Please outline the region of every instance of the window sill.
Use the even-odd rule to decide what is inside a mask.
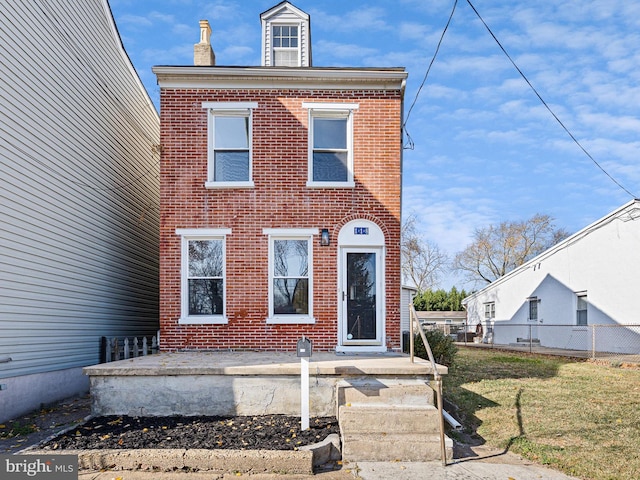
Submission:
[[[254,181],[238,182],[211,182],[207,181],[204,185],[206,189],[235,189],[254,188],[255,186]]]
[[[178,324],[187,325],[224,325],[228,324],[228,318],[225,316],[220,315],[216,316],[192,316],[182,317],[178,320]]]
[[[294,315],[292,316],[277,316],[269,317],[265,320],[267,324],[316,324],[315,318],[308,316],[302,316]]]
[[[355,188],[355,181],[343,182],[326,182],[308,181],[306,185],[309,188]]]

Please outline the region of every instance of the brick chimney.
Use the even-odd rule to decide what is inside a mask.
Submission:
[[[211,46],[210,39],[212,32],[208,20],[202,20],[199,22],[200,26],[200,42],[194,45],[194,65],[199,66],[215,66],[215,55]]]

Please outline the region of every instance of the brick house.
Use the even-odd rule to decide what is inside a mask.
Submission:
[[[402,68],[312,68],[309,15],[285,1],[261,14],[262,34],[262,65],[258,67],[217,66],[209,40],[211,33],[208,21],[201,21],[201,41],[194,47],[194,66],[157,66],[153,69],[160,87],[161,123],[160,326],[163,351],[237,349],[292,351],[302,334],[311,339],[315,351],[380,352],[401,350],[400,311],[401,279],[400,269],[402,110],[406,71]]]

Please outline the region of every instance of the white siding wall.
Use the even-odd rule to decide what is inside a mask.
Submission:
[[[588,299],[588,324],[639,324],[639,318],[637,314],[638,276],[640,269],[640,217],[636,211],[634,216],[628,213],[640,207],[640,202],[636,201],[628,207],[582,231],[561,244],[502,278],[467,299],[468,318],[471,326],[484,319],[484,302],[495,302],[496,322],[527,323],[529,313],[527,299],[534,296],[541,300],[538,306],[538,316],[542,326],[538,330],[538,335],[543,345],[549,346],[582,348],[582,345],[572,345],[573,341],[585,343],[588,339],[583,326],[570,329],[556,329],[545,326],[552,325],[576,325],[576,292],[586,292]],[[514,328],[497,328],[494,340],[497,344],[514,342],[516,336],[528,338],[528,331],[519,332]]]
[[[0,359],[11,356],[12,362],[0,364],[0,379],[94,364],[99,361],[99,338],[104,335],[153,334],[158,327],[158,156],[151,148],[159,143],[159,118],[120,44],[106,0],[25,0],[18,2],[3,2],[0,18],[0,212]]]
[[[310,28],[308,16],[302,17],[294,11],[285,9],[270,17],[265,17],[263,24],[263,40],[262,53],[263,55],[262,66],[272,66],[272,41],[271,36],[273,23],[282,24],[299,25],[300,29],[300,66],[307,67],[311,66],[311,49]]]

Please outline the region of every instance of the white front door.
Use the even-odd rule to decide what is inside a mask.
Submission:
[[[341,299],[340,346],[381,346],[383,342],[383,329],[381,301],[383,297],[383,279],[381,266],[382,260],[382,249],[369,247],[359,248],[341,248]]]

